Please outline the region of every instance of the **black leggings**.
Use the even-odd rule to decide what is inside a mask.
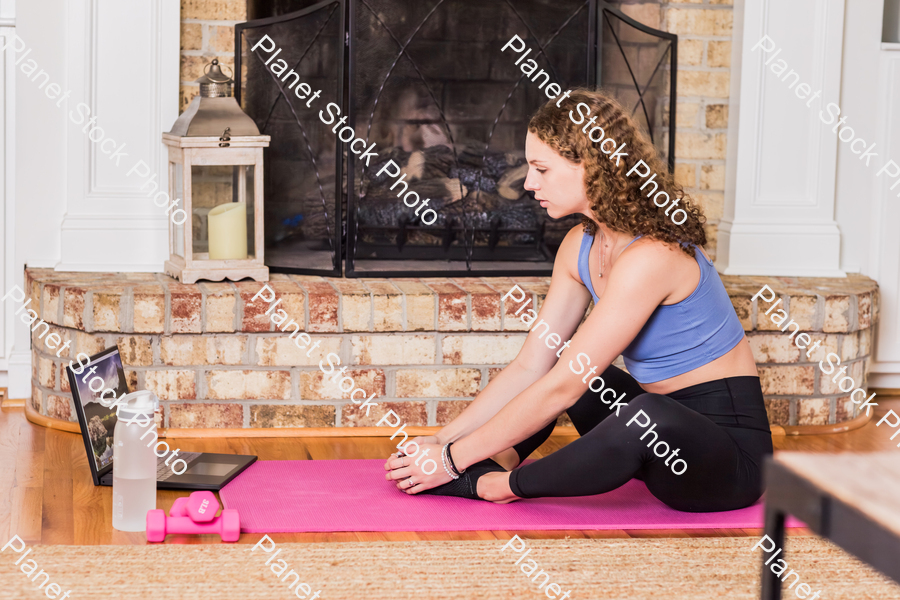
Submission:
[[[604,493],[620,487],[633,478],[643,480],[652,494],[667,505],[680,511],[703,512],[734,510],[753,504],[762,495],[762,466],[764,457],[774,452],[759,377],[744,376],[727,378],[696,385],[665,395],[646,393],[630,375],[611,365],[601,376],[607,388],[614,388],[616,395],[600,400],[601,393],[587,391],[567,412],[581,437],[546,457],[512,471],[509,482],[512,492],[520,498],[580,496]],[[548,438],[556,422],[515,446],[521,462]],[[656,426],[652,433],[643,416],[629,426],[625,424],[642,410]],[[610,406],[624,391],[626,406],[620,408],[618,417]],[[669,451],[680,450],[675,459],[663,451],[666,446]]]

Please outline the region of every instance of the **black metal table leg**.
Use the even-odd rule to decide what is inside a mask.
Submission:
[[[773,552],[777,552],[778,548],[784,548],[785,534],[785,513],[767,503],[765,509],[765,533],[776,544]],[[765,555],[763,561],[761,583],[761,600],[781,600],[781,581],[765,562]],[[777,557],[784,559],[784,551]]]

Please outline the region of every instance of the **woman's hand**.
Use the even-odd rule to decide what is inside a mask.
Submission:
[[[429,436],[420,436],[413,439],[412,441],[419,445],[428,444],[432,444],[443,445],[436,434]]]
[[[434,443],[420,442],[415,440],[419,447],[418,452],[409,457],[401,452],[392,455],[385,464],[385,470],[389,471],[386,475],[386,479],[390,481],[396,481],[397,488],[408,494],[414,494],[433,488],[453,480],[441,466],[441,457],[442,445]],[[408,450],[411,443],[405,446]],[[418,441],[427,438],[417,438]],[[431,439],[435,436],[427,436]]]
[[[443,445],[435,434],[431,436],[420,436],[413,439],[407,443],[407,448],[410,443],[417,443],[417,447],[421,448],[421,446],[426,444],[431,445]],[[391,467],[389,465],[390,460],[406,454],[402,450],[389,456],[385,465],[385,469],[390,471]],[[438,463],[439,456],[435,459]],[[398,444],[398,449],[401,447]]]

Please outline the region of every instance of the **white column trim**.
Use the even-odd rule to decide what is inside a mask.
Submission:
[[[752,276],[809,277],[846,277],[845,273],[840,269],[829,267],[839,263],[840,236],[835,223],[809,224],[793,222],[723,222],[719,225],[719,244],[728,243],[731,257],[739,257],[738,261],[733,260],[723,271],[721,263],[716,265],[722,273]]]
[[[835,217],[835,187],[837,163],[837,139],[819,120],[819,108],[840,98],[841,62],[845,0],[797,0],[793,3],[809,4],[807,27],[813,32],[814,44],[803,46],[784,31],[797,25],[784,23],[785,5],[769,0],[738,1],[734,6],[735,20],[726,176],[726,206],[718,232],[717,269],[725,274],[842,277],[846,274],[840,268],[840,233]],[[751,48],[765,35],[769,35],[783,51],[778,57],[802,71],[800,81],[822,91],[820,102],[807,107],[800,98],[784,99],[787,86],[763,63],[772,56]],[[779,158],[788,152],[800,157],[812,157],[797,168],[803,170],[785,185],[784,175],[772,161],[765,162],[767,152]],[[798,112],[797,105],[803,109],[799,129],[805,132],[806,138],[777,138],[772,125],[792,119]],[[802,59],[808,59],[812,55],[809,69],[798,68]],[[782,33],[772,33],[780,26]]]
[[[149,67],[146,73],[124,73],[119,78],[108,64],[101,64],[101,58],[108,58],[110,40],[121,34],[118,24],[100,10],[111,10],[111,5],[95,0],[82,0],[69,3],[67,75],[73,95],[67,109],[67,115],[82,102],[90,108],[90,116],[98,115],[108,137],[125,144],[127,156],[115,168],[96,144],[89,141],[81,126],[68,119],[66,213],[62,221],[60,242],[61,254],[55,270],[88,271],[115,270],[162,272],[167,252],[167,233],[165,216],[139,188],[145,181],[134,175],[126,177],[127,172],[140,160],[149,165],[161,190],[167,189],[167,155],[160,141],[161,133],[168,130],[177,117],[180,73],[180,8],[178,0],[149,0],[149,27],[130,45],[129,52]],[[137,115],[127,99],[135,95],[150,112]],[[135,149],[135,139],[150,151]],[[111,107],[109,101],[113,96],[118,100]]]

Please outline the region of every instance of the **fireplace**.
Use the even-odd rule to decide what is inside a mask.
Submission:
[[[265,155],[266,257],[271,271],[348,277],[549,274],[559,242],[580,217],[550,219],[523,186],[526,170],[524,147],[528,119],[548,96],[515,65],[516,55],[500,50],[513,35],[521,36],[540,65],[562,89],[599,86],[615,95],[634,115],[672,166],[674,142],[674,77],[677,37],[633,22],[614,5],[588,0],[327,0],[322,2],[248,0],[249,22],[236,26],[237,100],[272,142]],[[378,155],[366,168],[318,115],[333,102],[367,148],[373,144]],[[278,56],[321,96],[310,105],[269,70],[266,35],[279,49]],[[414,214],[397,194],[406,185],[435,210],[431,223]],[[377,175],[390,160],[408,176],[400,188],[389,170]]]

